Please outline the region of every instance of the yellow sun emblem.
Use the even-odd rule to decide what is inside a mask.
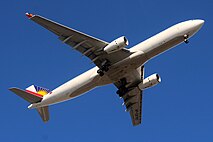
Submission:
[[[49,93],[45,90],[39,90],[37,93],[43,96]]]

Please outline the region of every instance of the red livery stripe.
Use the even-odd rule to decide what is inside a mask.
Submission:
[[[43,96],[37,93],[27,90],[25,91],[33,95],[38,97],[43,98]]]

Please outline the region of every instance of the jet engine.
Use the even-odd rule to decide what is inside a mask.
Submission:
[[[159,75],[158,74],[154,74],[144,79],[143,82],[141,82],[138,86],[140,90],[143,90],[154,86],[161,82],[161,79]]]
[[[104,48],[103,50],[109,54],[120,50],[127,46],[129,43],[126,37],[125,36],[121,36],[123,37],[118,38],[110,43],[105,47]]]

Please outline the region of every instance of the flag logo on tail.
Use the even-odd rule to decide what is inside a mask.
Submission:
[[[42,97],[48,94],[48,93],[52,93],[51,92],[50,90],[39,86],[33,85],[29,86],[27,89],[26,87],[26,91],[30,93],[39,97]]]

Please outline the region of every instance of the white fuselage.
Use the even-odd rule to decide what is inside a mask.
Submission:
[[[184,42],[184,35],[188,35],[188,38],[192,36],[200,29],[204,22],[203,20],[188,20],[190,21],[183,22],[175,25],[146,40],[129,49],[129,50],[134,53],[130,55],[130,57],[124,59],[112,65],[112,69],[118,67],[117,69],[112,72],[116,75],[116,71],[121,70],[123,65],[130,65],[127,69],[136,69],[142,65],[150,59],[171,48],[183,42]],[[53,104],[74,98],[98,86],[101,86],[112,83],[116,80],[111,80],[105,75],[101,77],[97,72],[98,68],[99,67],[95,67],[82,74],[60,86],[54,90],[49,94],[45,96],[41,102],[33,105],[29,108],[34,108]],[[123,74],[119,74],[120,78]]]

